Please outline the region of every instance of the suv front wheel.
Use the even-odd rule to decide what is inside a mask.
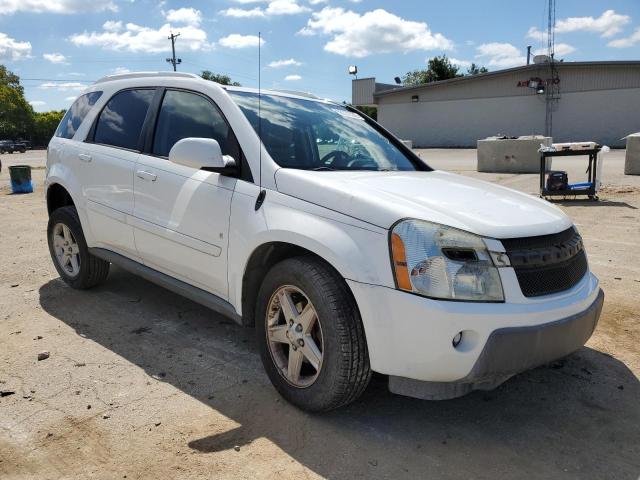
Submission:
[[[109,263],[90,254],[84,236],[76,208],[72,206],[66,206],[57,209],[50,215],[47,232],[49,249],[54,265],[60,276],[67,284],[76,289],[87,289],[97,285],[106,279],[109,272]]]
[[[343,279],[330,267],[321,261],[311,257],[300,257],[285,260],[277,264],[268,272],[259,291],[256,312],[256,335],[263,363],[271,382],[283,397],[303,410],[312,411],[327,411],[352,402],[359,397],[368,384],[371,376],[367,347],[362,324],[357,307]]]

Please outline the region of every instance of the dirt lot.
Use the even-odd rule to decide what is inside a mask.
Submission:
[[[263,479],[268,478],[494,478],[638,479],[640,474],[640,207],[640,177],[622,176],[622,152],[614,152],[605,170],[605,187],[601,203],[565,202],[561,206],[576,221],[584,237],[593,271],[599,276],[607,297],[601,322],[588,345],[566,359],[513,378],[495,391],[475,393],[452,401],[426,402],[390,395],[382,377],[376,377],[362,399],[350,407],[326,415],[307,415],[283,402],[267,380],[255,350],[252,330],[244,329],[198,305],[115,268],[104,286],[85,292],[73,291],[59,280],[50,259],[45,242],[46,214],[42,188],[43,170],[35,170],[36,193],[29,195],[10,195],[6,160],[42,165],[42,153],[33,152],[21,157],[4,157],[0,183],[0,391],[16,393],[0,397],[0,479],[45,478]],[[475,173],[475,151],[421,151],[434,166],[492,180],[528,192],[536,192],[535,175],[492,175]],[[582,164],[565,164],[572,179],[585,172]],[[51,357],[37,362],[37,353],[47,349]]]

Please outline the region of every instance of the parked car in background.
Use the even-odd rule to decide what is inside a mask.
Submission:
[[[16,142],[9,140],[0,140],[0,153],[14,153],[16,152],[25,153],[27,148],[25,144],[21,142]]]
[[[505,187],[433,169],[375,121],[350,107],[300,93],[257,90],[220,85],[186,73],[133,73],[104,78],[93,85],[68,109],[48,147],[45,185],[49,218],[47,234],[51,258],[62,279],[73,288],[88,289],[107,279],[111,262],[256,329],[256,344],[271,382],[288,401],[308,411],[325,411],[353,402],[365,389],[374,371],[388,376],[391,392],[427,399],[453,398],[474,390],[495,388],[513,375],[564,356],[583,346],[596,327],[604,297],[597,278],[590,272],[581,236],[569,217],[549,202]]]
[[[14,145],[12,141],[8,140],[0,140],[0,154],[9,153],[13,153],[14,151]]]
[[[29,150],[33,149],[32,142],[28,140],[18,140],[17,143],[21,143],[25,145],[26,149]]]

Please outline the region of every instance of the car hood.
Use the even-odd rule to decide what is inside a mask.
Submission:
[[[279,192],[295,197],[387,229],[400,219],[414,218],[456,227],[483,236],[497,238],[510,238],[557,233],[571,226],[572,222],[560,209],[539,198],[491,183],[442,171],[421,172],[311,171],[288,169],[279,169],[276,173],[276,184]]]

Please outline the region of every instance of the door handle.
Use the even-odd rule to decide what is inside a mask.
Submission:
[[[137,170],[136,175],[141,179],[146,180],[150,180],[153,182],[155,182],[157,178],[157,175],[153,173],[147,171],[141,170]]]
[[[82,161],[88,163],[92,161],[92,159],[91,155],[83,153],[79,153],[81,154],[78,154],[78,158]]]

